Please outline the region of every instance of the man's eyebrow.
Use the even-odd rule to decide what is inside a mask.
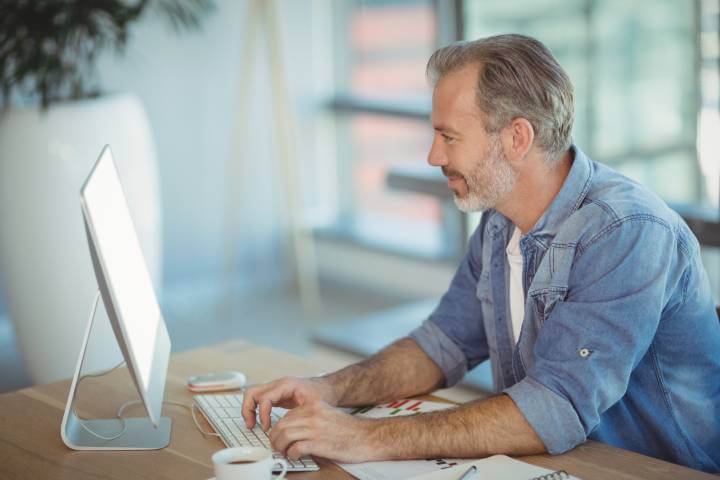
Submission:
[[[459,135],[459,132],[445,125],[439,124],[433,126],[434,130],[443,133],[451,133],[455,135]]]

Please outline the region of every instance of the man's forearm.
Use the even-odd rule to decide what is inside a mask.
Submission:
[[[324,377],[335,391],[338,406],[356,406],[382,402],[429,392],[434,390],[442,385],[444,378],[441,370],[413,340],[406,338],[396,342],[369,358]]]
[[[435,458],[446,457],[482,457],[495,454],[520,455],[541,453],[546,451],[545,446],[510,397],[505,394],[487,399],[469,403],[452,410],[435,412],[421,415],[378,420],[373,420],[369,430],[368,440],[377,460],[384,459]]]

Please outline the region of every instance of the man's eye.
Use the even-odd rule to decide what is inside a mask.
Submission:
[[[443,139],[446,143],[449,142],[453,140],[453,138],[445,134],[441,134],[441,135]]]

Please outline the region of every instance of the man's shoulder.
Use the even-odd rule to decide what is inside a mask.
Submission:
[[[593,204],[601,206],[608,216],[608,220],[619,221],[629,217],[647,216],[671,225],[676,222],[677,214],[657,195],[642,185],[609,167],[594,161],[595,174],[590,188],[583,202],[582,206]]]
[[[570,214],[557,233],[553,243],[575,244],[582,250],[605,235],[619,229],[628,230],[643,230],[651,226],[664,228],[672,238],[686,237],[689,232],[677,213],[668,207],[666,203],[655,194],[635,181],[600,163],[593,162],[594,174],[590,187],[576,209]]]

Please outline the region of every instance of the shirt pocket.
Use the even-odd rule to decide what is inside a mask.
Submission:
[[[553,244],[540,263],[528,292],[528,296],[532,298],[532,304],[540,324],[549,316],[556,305],[567,297],[569,277],[575,254],[575,244]]]
[[[531,293],[532,301],[540,326],[544,323],[545,319],[549,316],[556,305],[564,300],[567,294],[567,288],[562,289],[557,287],[551,289],[535,291]]]

